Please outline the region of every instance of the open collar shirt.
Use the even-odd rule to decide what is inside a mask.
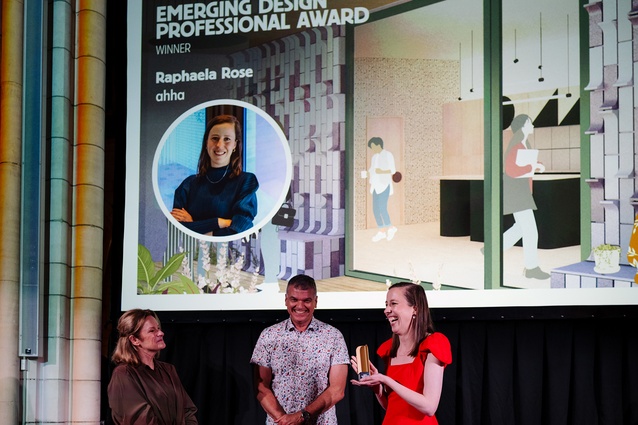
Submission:
[[[266,328],[261,334],[256,344],[251,360],[254,364],[272,369],[272,390],[277,400],[287,413],[292,413],[303,409],[314,401],[329,385],[328,374],[332,365],[349,364],[349,356],[343,336],[339,330],[314,318],[304,332],[298,332],[289,318],[284,321]],[[337,421],[335,405],[319,416],[316,423],[320,425],[336,425]],[[267,424],[274,424],[273,418],[267,417]]]
[[[389,186],[391,195],[393,194],[392,177],[396,170],[395,162],[392,153],[386,150],[382,150],[381,152],[374,154],[371,160],[371,165],[369,171],[370,193],[382,194]],[[377,168],[389,171],[387,174],[378,174],[376,171]]]

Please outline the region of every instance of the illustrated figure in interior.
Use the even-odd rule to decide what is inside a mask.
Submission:
[[[396,227],[392,225],[388,210],[388,204],[389,198],[393,193],[393,182],[392,177],[396,172],[394,157],[390,151],[384,149],[384,144],[382,138],[378,137],[372,137],[368,142],[368,146],[374,154],[371,159],[371,163],[368,172],[374,217],[378,227],[378,231],[372,239],[375,242],[385,239],[389,241],[394,237],[397,231]]]
[[[535,172],[545,172],[545,166],[538,162],[538,150],[531,149],[528,139],[529,135],[533,134],[534,126],[530,117],[524,114],[515,116],[511,125],[513,135],[504,154],[503,197],[503,214],[513,214],[515,222],[503,235],[503,251],[509,249],[522,239],[524,258],[524,274],[526,278],[541,279],[547,279],[551,276],[538,266],[538,232],[534,212],[537,208],[532,195],[533,177]]]

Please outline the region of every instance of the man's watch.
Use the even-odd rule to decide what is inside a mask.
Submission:
[[[302,418],[304,422],[304,423],[308,423],[308,422],[310,419],[310,413],[304,409],[302,410],[301,411]]]

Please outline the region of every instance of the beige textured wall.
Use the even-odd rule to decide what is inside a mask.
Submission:
[[[460,175],[483,175],[484,169],[484,143],[483,100],[455,101],[444,105],[443,175],[447,176]],[[580,127],[576,125],[567,126],[537,127],[529,139],[531,146],[539,151],[539,160],[546,168],[545,172],[565,172],[580,173]],[[503,132],[503,150],[506,150],[512,136],[512,132],[510,127]],[[530,114],[528,104],[517,104],[518,113]]]
[[[437,221],[439,217],[439,182],[431,177],[442,175],[442,105],[455,99],[458,92],[458,62],[452,61],[377,58],[355,59],[354,110],[354,166],[350,169],[354,172],[355,229],[365,229],[365,196],[368,189],[367,180],[361,179],[358,172],[368,168],[366,161],[366,116],[403,116],[405,120],[405,145],[404,149],[405,171],[401,169],[405,194],[405,224],[410,224]]]

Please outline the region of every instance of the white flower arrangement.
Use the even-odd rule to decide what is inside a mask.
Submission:
[[[409,269],[408,275],[410,282],[417,285],[421,285],[422,281],[417,277],[413,266],[411,262],[408,263]],[[442,274],[443,264],[440,264],[438,269],[437,278],[432,284],[432,289],[436,291],[440,290],[442,286],[441,282],[441,278]],[[390,279],[386,279],[386,286],[389,290],[393,283]]]
[[[203,275],[198,275],[197,285],[202,293],[204,292],[205,288],[210,288],[211,282],[209,278],[207,273],[210,269],[210,263],[204,260],[202,268],[206,271]],[[210,251],[209,244],[202,240],[199,245],[200,249],[200,258],[207,259],[205,258],[210,258]]]
[[[255,293],[258,292],[257,285],[257,281],[259,277],[259,269],[257,268],[252,274],[252,275],[249,287],[247,291],[247,292],[251,293]]]
[[[409,267],[409,277],[411,282],[415,284],[419,285],[421,284],[421,280],[417,278],[417,277],[412,264],[411,262],[408,263]]]
[[[223,293],[236,293],[243,292],[246,290],[240,286],[239,279],[240,273],[242,269],[244,258],[242,253],[230,267],[226,267],[222,275],[223,279],[222,280],[218,274],[218,282],[220,286],[220,291]],[[219,257],[218,259],[218,264],[221,262]],[[227,253],[227,248],[224,252]],[[226,261],[223,262],[226,264]]]
[[[188,253],[186,253],[182,261],[181,266],[181,273],[186,277],[192,280],[192,272],[190,268],[190,262],[189,258]],[[180,244],[179,249],[180,254],[185,252],[184,248]]]
[[[248,288],[241,286],[241,273],[244,267],[245,261],[245,256],[236,249],[229,247],[229,243],[225,242],[215,244],[212,248],[212,256],[211,253],[211,242],[200,241],[199,248],[199,260],[200,265],[196,283],[201,293],[208,294],[258,293],[257,282],[260,276],[258,268],[253,272]]]
[[[177,293],[190,294],[248,293],[258,293],[257,284],[260,276],[259,270],[256,266],[257,260],[252,257],[252,267],[255,267],[247,287],[241,285],[241,278],[242,272],[246,267],[246,258],[239,250],[228,243],[212,243],[200,240],[198,248],[194,253],[186,252],[182,245],[178,245],[178,252],[163,264],[159,265],[154,262],[149,250],[142,245],[138,245],[138,294],[173,294]],[[249,243],[250,239],[244,242]]]

